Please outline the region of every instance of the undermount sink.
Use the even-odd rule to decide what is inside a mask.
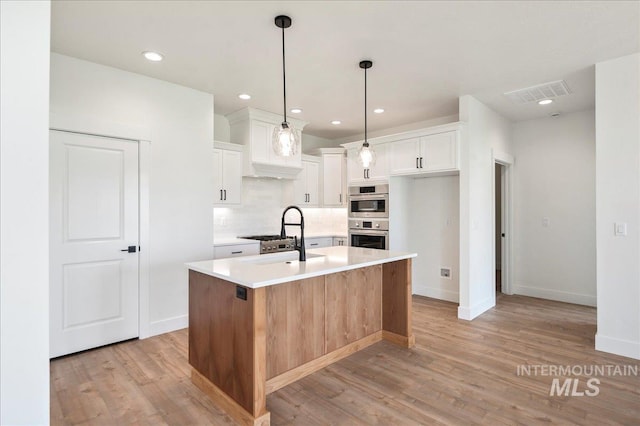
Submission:
[[[298,261],[299,257],[298,251],[289,251],[285,252],[255,256],[235,258],[239,262],[258,265],[274,264],[279,263],[285,263],[294,261]],[[315,258],[324,257],[326,256],[320,254],[306,253],[307,260]]]

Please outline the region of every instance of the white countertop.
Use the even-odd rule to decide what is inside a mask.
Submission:
[[[297,251],[195,262],[185,264],[189,269],[251,288],[257,288],[324,275],[416,257],[417,253],[399,252],[343,246],[333,246],[306,251],[307,257],[306,262],[299,262]]]

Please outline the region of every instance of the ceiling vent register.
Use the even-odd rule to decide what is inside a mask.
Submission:
[[[540,100],[554,98],[567,95],[571,93],[565,81],[559,80],[517,90],[504,93],[509,99],[518,104],[522,104],[540,101]]]

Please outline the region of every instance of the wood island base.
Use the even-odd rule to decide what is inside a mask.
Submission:
[[[415,346],[415,338],[411,330],[411,259],[396,261],[253,289],[195,271],[189,270],[189,361],[192,366],[192,382],[212,399],[216,405],[241,424],[254,425],[270,425],[270,414],[266,408],[266,395],[294,382],[358,351],[384,339],[404,347]]]

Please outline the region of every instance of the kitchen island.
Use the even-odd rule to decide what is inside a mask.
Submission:
[[[266,395],[372,344],[384,339],[411,348],[415,343],[411,325],[411,259],[417,254],[338,246],[307,251],[307,262],[298,262],[298,252],[290,252],[189,263],[189,362],[192,367],[192,381],[232,417],[243,424],[270,425],[270,415],[266,408]]]

